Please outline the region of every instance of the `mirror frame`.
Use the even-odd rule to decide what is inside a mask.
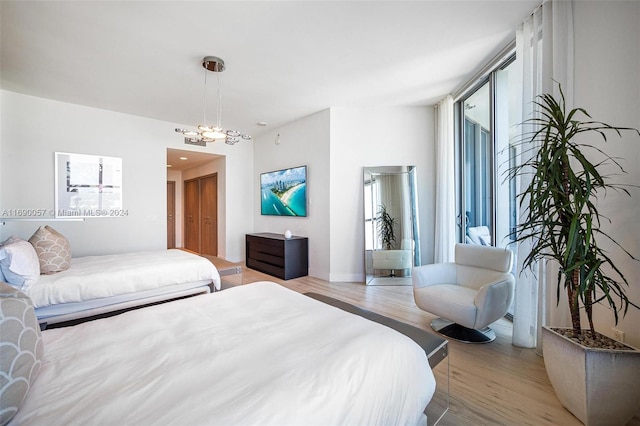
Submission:
[[[421,264],[420,238],[418,215],[418,193],[416,173],[416,166],[377,166],[375,167],[363,167],[363,197],[364,257],[365,284],[370,285],[394,285],[393,280],[385,280],[385,284],[379,283],[373,284],[374,279],[381,278],[407,278],[411,276],[411,268]],[[391,251],[387,250],[384,254],[377,226],[379,207],[384,204],[400,228],[395,231],[396,236],[394,245]],[[407,261],[409,257],[411,267],[396,269],[374,269],[374,251],[381,252],[377,258],[384,257],[391,258],[387,262],[401,262],[403,266],[408,265]],[[398,191],[386,189],[387,193],[383,193],[383,186],[397,186]],[[391,178],[385,183],[380,183],[385,175]],[[379,265],[384,265],[386,261],[377,260]],[[389,275],[376,275],[378,271]],[[392,260],[395,256],[404,260]]]

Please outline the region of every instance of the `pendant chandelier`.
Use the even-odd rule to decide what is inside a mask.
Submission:
[[[204,109],[203,120],[203,124],[199,125],[196,130],[192,130],[176,128],[175,131],[185,136],[185,143],[190,144],[205,146],[207,142],[214,142],[219,140],[223,140],[228,144],[233,145],[241,140],[251,140],[251,136],[239,132],[235,130],[223,130],[221,122],[222,117],[221,102],[220,73],[225,70],[225,65],[223,59],[213,56],[205,56],[202,61],[202,65],[205,69]],[[216,125],[211,125],[207,124],[206,109],[207,104],[206,100],[207,96],[207,76],[208,72],[215,72],[217,76],[217,104]]]

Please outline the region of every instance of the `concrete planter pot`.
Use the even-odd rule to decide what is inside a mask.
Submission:
[[[542,336],[545,367],[551,383],[562,405],[587,426],[600,425],[625,425],[637,413],[640,406],[640,350],[597,349],[585,347],[547,327],[543,327]]]

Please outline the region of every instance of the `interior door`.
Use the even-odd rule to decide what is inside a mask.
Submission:
[[[167,249],[175,248],[175,232],[176,228],[175,215],[175,181],[167,181]]]
[[[200,251],[200,242],[199,238],[200,230],[200,219],[199,182],[198,178],[193,180],[185,181],[184,186],[184,224],[184,247],[189,250],[199,253]]]
[[[201,254],[217,256],[217,175],[211,175],[200,179],[200,206],[201,210],[200,227]]]

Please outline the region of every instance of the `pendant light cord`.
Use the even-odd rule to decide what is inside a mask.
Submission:
[[[207,102],[207,70],[205,67],[204,83],[205,91],[204,89],[203,108],[203,126],[207,126],[206,116]]]
[[[218,70],[216,65],[217,83],[217,95],[218,99],[217,112],[217,125],[220,130],[222,130],[222,125],[221,121],[222,117],[221,105],[222,101],[221,91],[220,76],[220,71]]]

